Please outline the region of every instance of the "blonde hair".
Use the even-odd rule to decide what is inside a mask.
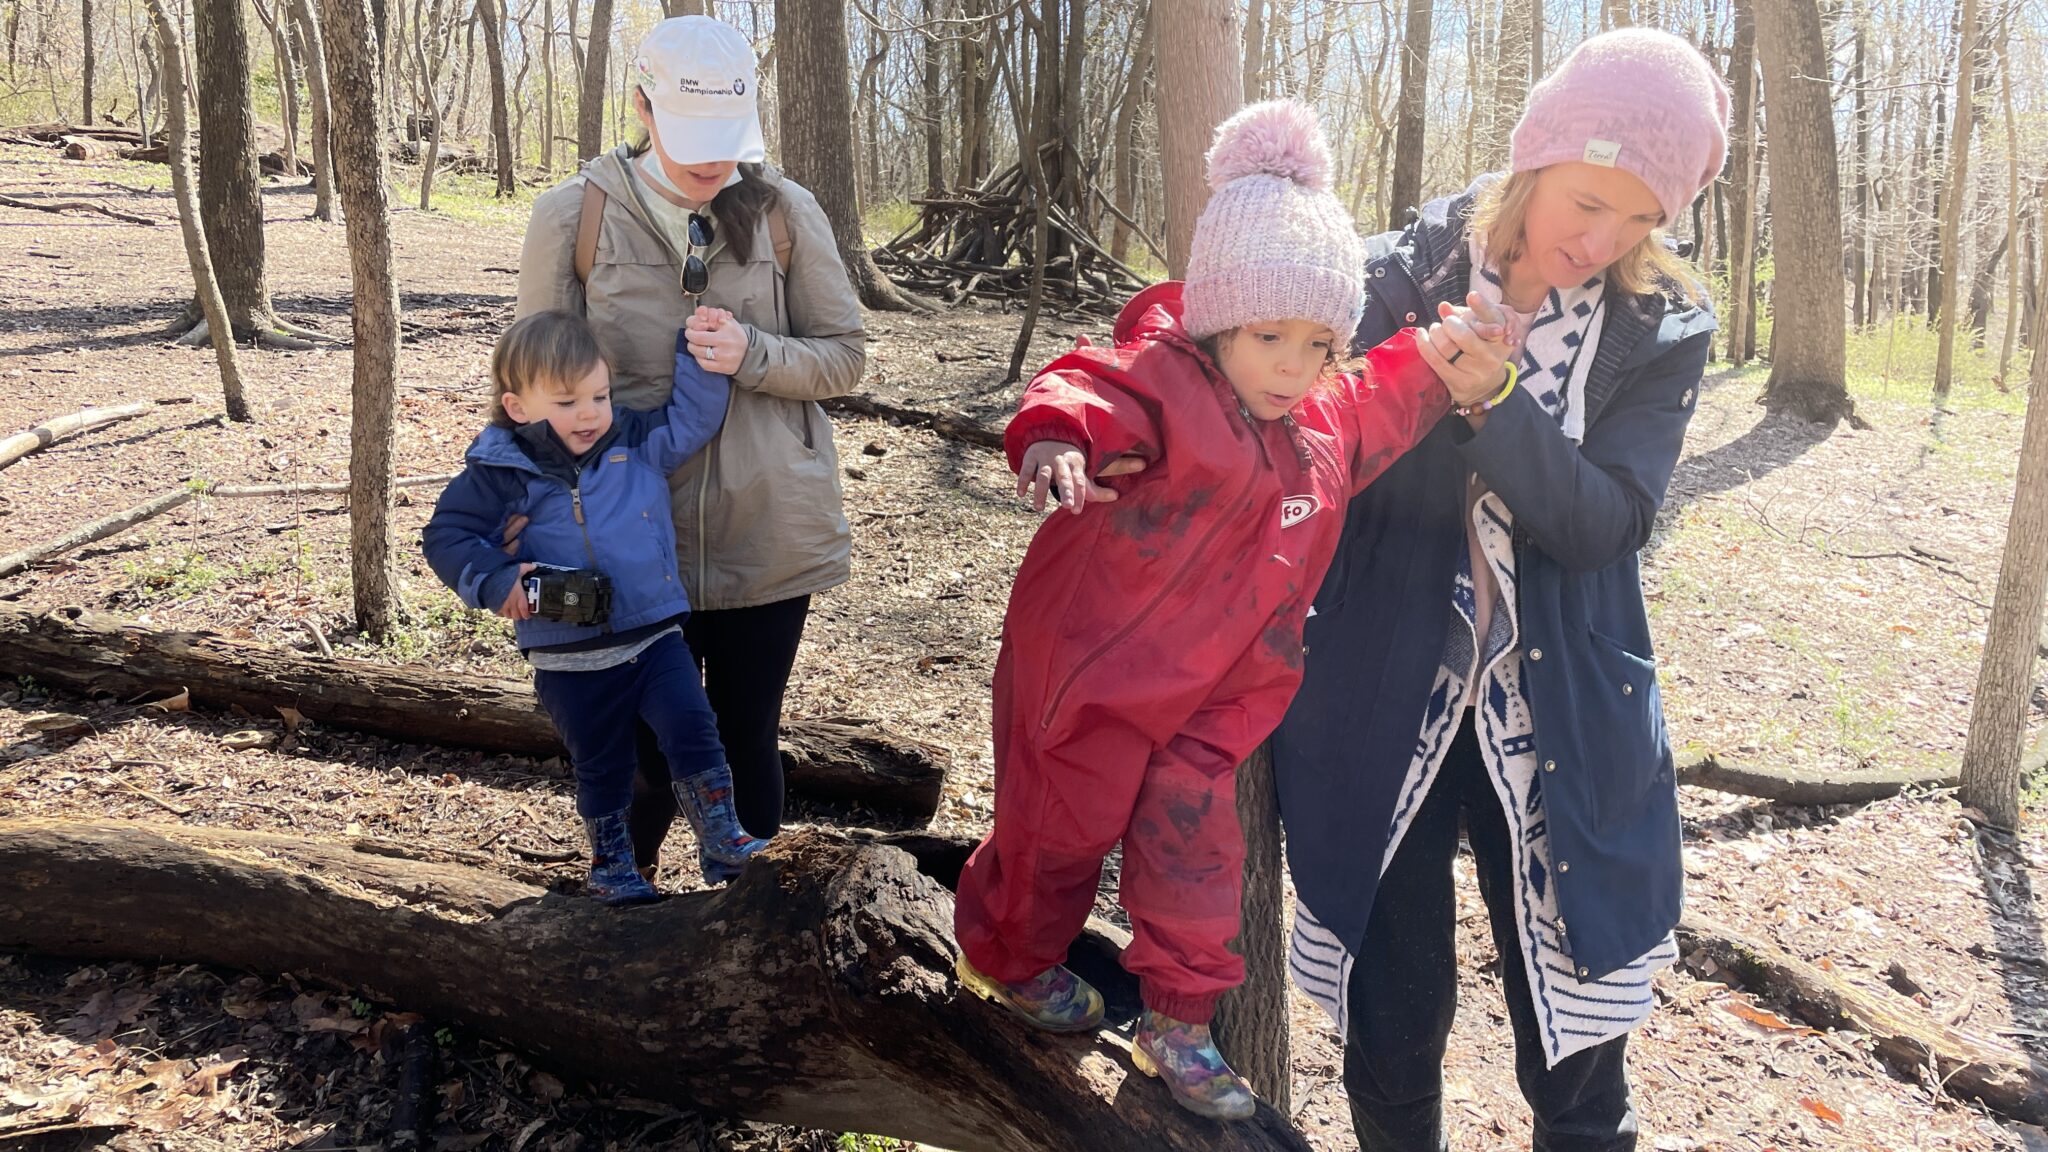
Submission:
[[[1525,254],[1525,221],[1541,170],[1519,171],[1488,184],[1478,193],[1470,218],[1468,229],[1480,236],[1484,250],[1496,268],[1504,268]],[[1653,229],[1631,249],[1617,258],[1603,271],[1611,287],[1632,295],[1672,295],[1700,305],[1707,301],[1706,289],[1695,270],[1666,246],[1664,230]]]
[[[586,318],[566,311],[541,311],[519,319],[505,331],[496,344],[491,364],[492,390],[490,422],[503,427],[516,426],[503,407],[503,397],[509,393],[523,395],[530,389],[546,384],[570,388],[604,358]]]

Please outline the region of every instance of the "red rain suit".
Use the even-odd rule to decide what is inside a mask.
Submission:
[[[1013,471],[1030,444],[1047,439],[1079,445],[1094,472],[1124,453],[1145,459],[1144,472],[1106,481],[1120,499],[1047,518],[1028,549],[1012,589],[994,681],[995,828],[970,859],[957,892],[956,935],[973,965],[1002,982],[1023,982],[1062,960],[1092,907],[1106,853],[1124,842],[1120,894],[1136,938],[1123,957],[1150,1008],[1180,1020],[1207,1022],[1220,994],[1243,981],[1243,961],[1226,947],[1238,932],[1244,844],[1235,809],[1235,767],[1277,727],[1301,680],[1303,620],[1338,543],[1346,501],[1425,435],[1450,407],[1447,393],[1406,330],[1368,353],[1365,369],[1317,386],[1286,421],[1249,420],[1221,372],[1181,326],[1181,284],[1169,281],[1138,294],[1118,318],[1114,349],[1079,349],[1056,360],[1031,383],[1005,436]]]

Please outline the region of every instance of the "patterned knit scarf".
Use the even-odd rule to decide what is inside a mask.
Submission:
[[[1558,420],[1567,437],[1576,443],[1584,439],[1584,389],[1594,358],[1581,352],[1598,345],[1604,319],[1604,277],[1597,275],[1570,290],[1550,289],[1535,315],[1525,339],[1518,365],[1520,384]],[[1490,303],[1502,304],[1502,284],[1498,273],[1489,267],[1476,231],[1468,240],[1473,271],[1469,287]]]

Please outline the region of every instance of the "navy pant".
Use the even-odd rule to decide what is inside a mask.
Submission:
[[[569,752],[577,782],[577,813],[587,818],[618,812],[630,806],[638,762],[636,734],[643,724],[654,734],[673,779],[680,780],[724,765],[725,754],[697,664],[682,634],[668,633],[627,662],[597,671],[535,670],[535,692]]]
[[[784,697],[806,623],[810,597],[804,596],[746,608],[692,612],[686,624],[685,637],[703,671],[703,681],[717,718],[718,732],[734,777],[733,799],[739,820],[749,835],[766,839],[778,833],[784,813],[785,783],[779,743],[779,729]],[[643,726],[640,735],[640,768],[633,794],[630,821],[636,860],[644,865],[654,862],[678,810],[667,783],[672,773],[657,737]]]
[[[1442,1114],[1443,1063],[1457,1000],[1456,903],[1453,871],[1462,814],[1500,963],[1503,990],[1515,1044],[1515,1070],[1519,1086],[1534,1115],[1531,1152],[1628,1152],[1636,1147],[1637,1126],[1624,1073],[1625,1035],[1576,1053],[1549,1069],[1535,1018],[1514,912],[1513,843],[1500,802],[1490,781],[1469,710],[1445,760],[1381,881],[1348,989],[1349,1029],[1343,1076],[1361,1152],[1440,1152],[1447,1147]]]

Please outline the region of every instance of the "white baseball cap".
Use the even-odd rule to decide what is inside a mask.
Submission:
[[[758,116],[756,59],[748,39],[738,29],[708,16],[692,15],[662,20],[641,42],[634,60],[638,83],[649,99],[662,152],[674,163],[684,165],[731,161],[756,164],[767,159]]]

